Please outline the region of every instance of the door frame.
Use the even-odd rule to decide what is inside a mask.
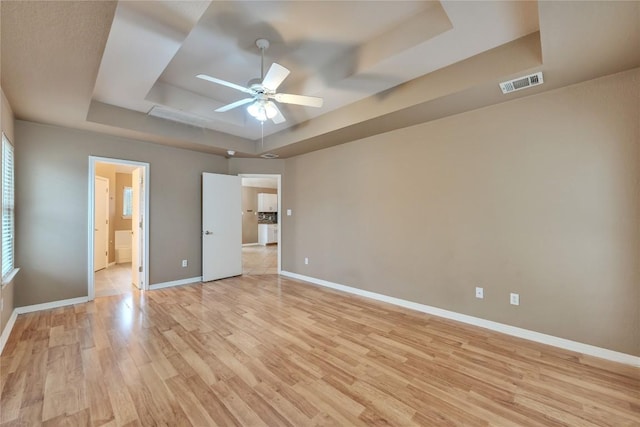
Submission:
[[[282,174],[255,174],[243,173],[238,175],[239,177],[244,178],[275,178],[277,181],[277,190],[278,212],[278,235],[277,258],[277,262],[278,266],[277,268],[278,274],[282,274],[282,264],[281,260],[282,256],[282,231],[283,217],[285,212],[282,208]]]
[[[95,297],[94,270],[94,235],[93,231],[95,227],[94,221],[95,217],[94,214],[95,200],[94,187],[95,167],[96,163],[122,164],[132,166],[143,168],[144,184],[144,208],[145,216],[143,219],[143,232],[144,238],[142,263],[144,282],[141,290],[149,290],[149,229],[150,171],[150,163],[127,160],[94,156],[89,156],[88,181],[88,227],[87,252],[88,252],[87,285],[88,299],[93,301]]]

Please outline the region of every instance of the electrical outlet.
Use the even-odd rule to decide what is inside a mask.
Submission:
[[[188,261],[186,260],[182,260],[182,267],[187,267],[188,265]]]
[[[481,287],[476,287],[475,290],[475,294],[476,298],[481,299],[483,299],[483,288]]]
[[[308,257],[305,257],[304,260],[304,264],[307,265],[309,264],[309,260]]]
[[[287,212],[287,216],[292,216],[292,211],[291,209],[287,209],[286,214]]]
[[[511,293],[510,296],[510,304],[513,305],[519,305],[519,294],[515,293]]]

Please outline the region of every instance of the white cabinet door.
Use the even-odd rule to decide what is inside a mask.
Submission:
[[[277,224],[275,225],[269,225],[269,243],[277,243],[278,241],[278,226]]]
[[[258,193],[258,212],[278,212],[277,203],[277,194],[262,193]]]
[[[259,224],[258,227],[258,243],[261,245],[265,245],[270,242],[269,241],[269,225],[267,224]]]
[[[266,245],[272,243],[277,243],[278,237],[278,224],[258,224],[258,243],[262,245]]]

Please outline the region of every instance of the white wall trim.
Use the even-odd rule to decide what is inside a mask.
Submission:
[[[144,203],[143,234],[144,234],[143,257],[143,280],[142,290],[148,289],[149,281],[149,215],[150,211],[149,207],[150,199],[150,163],[135,161],[94,156],[90,155],[88,158],[89,165],[88,170],[88,199],[87,203],[88,217],[88,230],[94,230],[94,189],[95,163],[125,164],[124,165],[143,168],[144,172],[144,188],[145,186]],[[95,296],[94,272],[94,232],[88,232],[87,247],[87,286],[88,300],[94,300]]]
[[[16,268],[14,267],[11,272],[9,272],[6,276],[2,278],[2,288],[3,288],[13,281],[13,280],[17,274],[20,270],[20,268]]]
[[[70,299],[55,301],[32,305],[20,307],[16,307],[15,311],[16,310],[18,314],[22,314],[51,309],[72,305],[80,304],[84,303],[89,302],[88,295],[84,297],[79,297]]]
[[[372,292],[323,280],[286,271],[280,271],[281,275],[349,293],[388,303],[445,318],[476,326],[517,337],[600,358],[633,366],[640,367],[640,357],[570,340],[541,333],[492,321],[442,309],[398,298]]]
[[[259,243],[246,243],[241,245],[244,247],[255,246],[259,246]]]
[[[1,355],[8,340],[14,326],[18,313],[17,309],[14,309],[5,327],[0,336],[0,355]]]
[[[163,289],[163,288],[179,286],[195,283],[202,282],[202,276],[197,277],[183,279],[155,284],[150,285],[149,288],[151,290]]]

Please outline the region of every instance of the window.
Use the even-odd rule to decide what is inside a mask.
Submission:
[[[127,218],[131,218],[132,214],[132,198],[133,194],[132,191],[132,187],[124,187],[123,194],[123,206],[122,217],[126,219]]]
[[[14,271],[14,234],[15,226],[14,203],[14,148],[4,134],[2,134],[2,272],[3,284]]]

